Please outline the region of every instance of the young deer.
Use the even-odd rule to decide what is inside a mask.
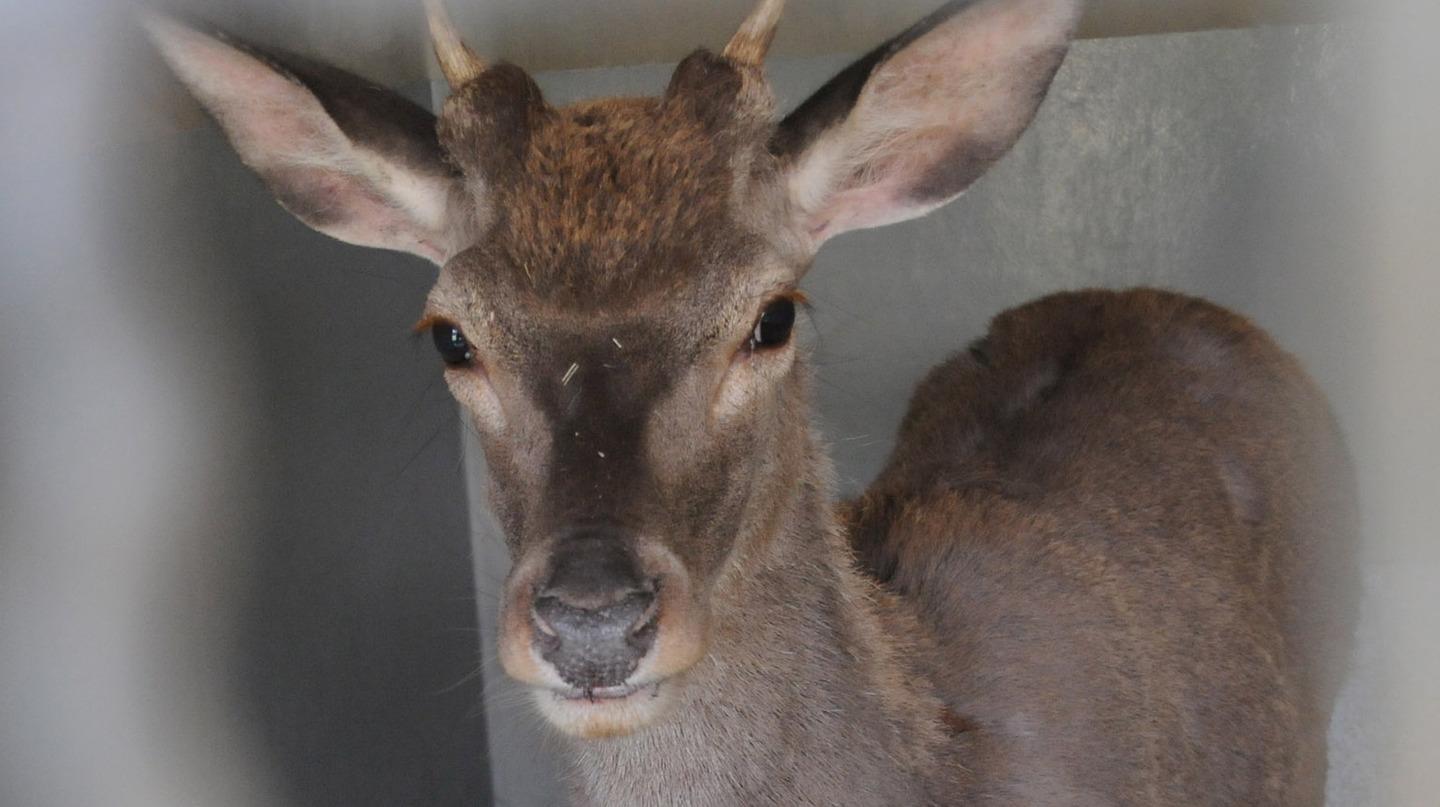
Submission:
[[[540,712],[573,741],[576,799],[585,804],[1310,805],[1323,800],[1326,727],[1350,603],[1342,585],[1352,518],[1345,459],[1324,402],[1296,363],[1246,320],[1197,300],[1155,291],[1060,294],[1000,315],[986,338],[934,371],[917,392],[891,464],[860,502],[836,507],[828,458],[810,426],[807,358],[790,335],[802,313],[797,286],[823,242],[842,232],[914,218],[960,195],[1026,128],[1064,56],[1078,16],[1079,0],[954,1],[849,67],[778,123],[761,66],[783,4],[763,0],[720,55],[700,50],[682,61],[661,98],[609,99],[555,109],[519,67],[481,62],[432,4],[432,39],[452,92],[437,118],[373,84],[310,60],[270,54],[159,19],[149,24],[160,50],[287,209],[317,230],[354,243],[414,252],[441,267],[423,317],[445,362],[445,378],[483,437],[494,500],[515,564],[505,586],[499,650],[506,672],[531,687]]]

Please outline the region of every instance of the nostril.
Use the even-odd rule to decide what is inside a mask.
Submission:
[[[659,612],[658,581],[652,580],[647,591],[635,593],[631,596],[636,598],[636,604],[640,605],[637,615],[626,632],[629,636],[637,638],[644,632],[648,631],[652,633],[658,622]]]
[[[549,638],[558,638],[558,632],[551,626],[548,615],[555,615],[562,605],[558,598],[547,596],[540,596],[532,604],[532,620],[537,628]]]
[[[658,610],[653,608],[649,612],[636,620],[627,634],[627,642],[633,647],[642,651],[648,650],[653,641],[658,630],[659,620]]]
[[[627,596],[616,609],[616,621],[624,626],[624,634],[628,637],[634,637],[654,621],[658,610],[658,598],[651,592],[636,592]]]

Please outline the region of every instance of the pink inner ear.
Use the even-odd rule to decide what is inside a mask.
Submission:
[[[898,203],[891,182],[838,192],[822,211],[813,218],[808,232],[818,242],[822,242],[837,234],[851,230],[880,226],[896,222],[911,217],[905,210],[905,206]]]
[[[324,164],[343,154],[350,144],[316,98],[308,90],[260,60],[224,42],[168,22],[158,40],[172,66],[203,104],[217,117],[246,163],[258,169],[275,164],[294,162]]]
[[[835,234],[849,230],[887,225],[923,214],[949,200],[954,194],[942,193],[932,198],[916,192],[932,180],[944,180],[944,171],[962,166],[951,166],[951,162],[964,162],[964,157],[955,158],[951,153],[956,149],[956,132],[971,129],[957,119],[954,127],[932,127],[926,130],[905,132],[891,140],[886,151],[877,153],[831,196],[828,202],[813,218],[809,230],[813,237],[824,240]]]
[[[815,140],[797,162],[791,177],[792,190],[802,209],[812,210],[806,229],[818,243],[847,230],[879,226],[922,215],[958,195],[1010,147],[1028,125],[1063,54],[1080,11],[1078,0],[982,0],[936,26],[879,66],[867,82],[846,120]]]
[[[419,255],[437,263],[443,263],[447,255],[439,238],[419,226],[391,199],[382,194],[362,178],[325,168],[296,165],[278,168],[265,173],[266,183],[284,208],[309,225],[335,238],[354,244],[402,250]]]
[[[450,186],[446,178],[421,175],[352,143],[310,90],[255,56],[214,38],[166,20],[150,21],[151,33],[167,61],[222,126],[242,160],[261,176],[285,208],[317,230],[350,243],[412,252],[437,262],[444,261],[444,229]]]

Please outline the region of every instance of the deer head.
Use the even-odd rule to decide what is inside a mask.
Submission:
[[[485,64],[465,45],[436,4],[429,6],[435,50],[452,91],[437,117],[356,76],[297,57],[273,54],[160,19],[148,25],[164,57],[218,121],[241,156],[289,211],[317,230],[352,243],[409,251],[441,267],[421,322],[434,335],[449,386],[478,428],[492,474],[492,499],[515,562],[503,595],[500,655],[508,674],[533,687],[542,710],[558,728],[580,737],[630,732],[662,716],[722,621],[747,620],[743,602],[719,614],[716,601],[790,534],[802,492],[825,488],[825,464],[810,438],[804,355],[791,334],[803,313],[798,286],[821,244],[840,233],[916,217],[956,197],[1011,146],[1031,119],[1066,51],[1079,0],[980,0],[952,2],[855,63],[780,121],[762,67],[783,3],[763,0],[721,54],[700,50],[681,61],[661,98],[616,98],[553,108],[527,74],[510,63]]]

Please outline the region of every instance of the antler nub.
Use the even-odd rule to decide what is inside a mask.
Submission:
[[[723,55],[736,63],[757,67],[763,65],[766,55],[774,38],[784,6],[784,0],[761,0],[724,49]]]
[[[486,68],[485,64],[462,40],[455,28],[441,0],[424,0],[434,51],[442,72],[452,89],[458,89],[464,84],[480,75]]]

